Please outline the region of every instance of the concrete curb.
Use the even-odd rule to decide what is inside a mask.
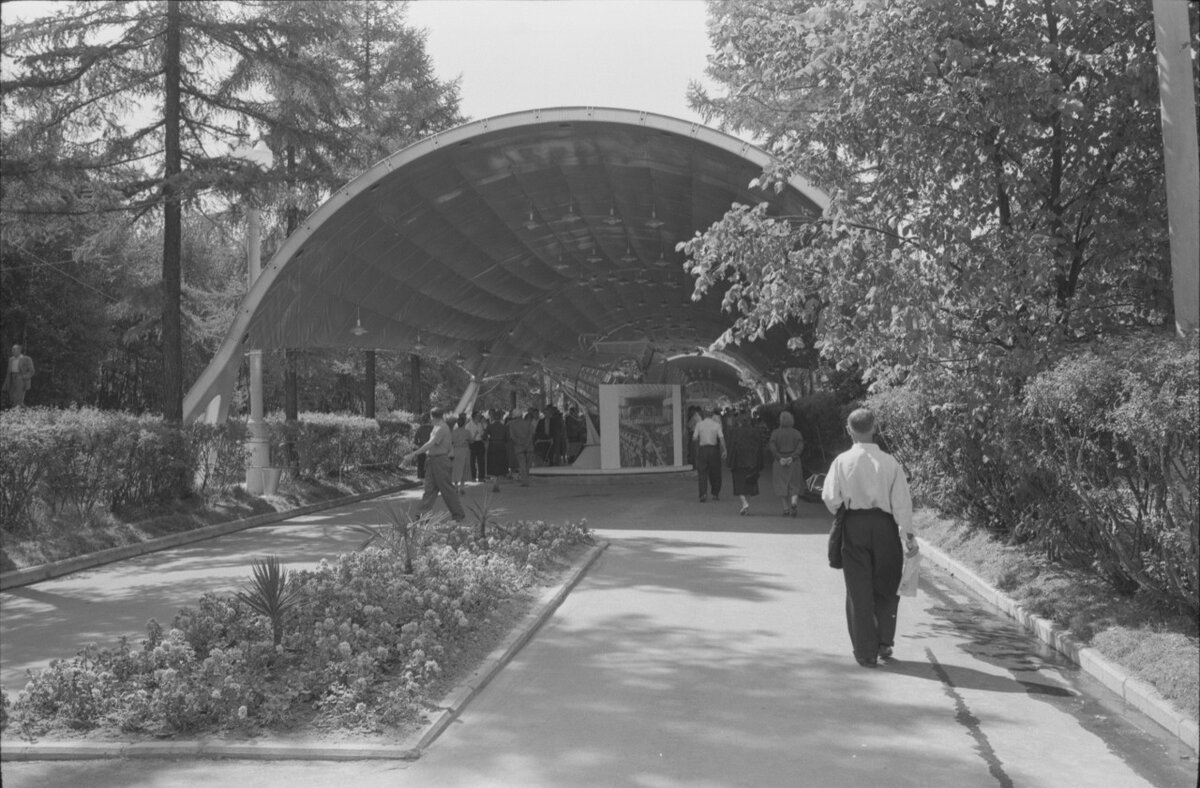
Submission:
[[[250,528],[349,504],[413,488],[417,483],[410,482],[377,490],[321,502],[293,509],[266,513],[248,518],[211,525],[134,544],[108,549],[66,560],[0,573],[0,591],[28,585],[102,565],[232,533]]]
[[[1086,673],[1120,697],[1126,703],[1144,714],[1168,731],[1183,744],[1191,748],[1193,755],[1200,750],[1200,726],[1177,709],[1148,683],[1132,676],[1123,668],[1104,657],[1097,649],[1082,645],[1064,629],[1048,619],[1031,613],[1013,599],[992,586],[979,575],[922,539],[921,548],[923,553],[975,594],[1021,624],[1027,631],[1077,664]]]
[[[112,759],[216,758],[262,761],[278,760],[311,761],[366,760],[415,760],[428,748],[473,699],[521,649],[561,604],[609,544],[604,541],[590,548],[562,582],[545,590],[517,627],[485,658],[484,663],[438,703],[439,713],[423,728],[406,741],[417,740],[415,745],[336,744],[294,743],[275,741],[229,743],[210,739],[174,742],[92,742],[0,740],[0,761],[66,761]]]

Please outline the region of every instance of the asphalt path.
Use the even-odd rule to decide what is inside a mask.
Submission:
[[[841,574],[824,563],[827,516],[819,505],[804,505],[799,519],[781,517],[769,496],[756,497],[751,516],[739,517],[735,500],[699,503],[689,477],[601,483],[538,479],[530,489],[509,485],[491,499],[512,517],[585,520],[610,546],[538,633],[417,761],[308,762],[130,760],[2,763],[4,786],[188,786],[498,786],[954,786],[1195,786],[1197,762],[1174,739],[928,563],[918,597],[902,599],[895,660],[871,671],[855,664],[846,632]],[[0,594],[0,677],[12,694],[25,672],[90,641],[111,642],[119,633],[140,637],[150,616],[163,622],[206,590],[230,590],[246,580],[252,558],[273,552],[291,566],[309,565],[355,547],[361,538],[350,525],[383,522],[377,501],[360,503],[104,567]],[[418,493],[411,491],[391,497],[410,506]],[[467,497],[482,498],[486,489],[476,485]]]

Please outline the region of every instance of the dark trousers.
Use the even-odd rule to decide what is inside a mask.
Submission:
[[[431,510],[440,492],[454,520],[465,520],[465,513],[455,486],[452,482],[452,459],[447,455],[435,455],[426,458],[426,473],[424,481],[424,493],[417,510],[423,513]]]
[[[702,499],[707,497],[709,487],[711,486],[713,496],[718,498],[722,487],[722,463],[719,445],[697,446],[696,467],[698,473],[699,495]]]
[[[469,474],[474,481],[480,481],[486,479],[486,468],[485,464],[486,452],[486,447],[483,441],[470,442]]]
[[[879,646],[893,647],[899,601],[898,590],[902,572],[903,550],[897,524],[892,515],[880,509],[846,511],[842,549],[844,582],[846,587],[846,614],[848,628],[855,656],[860,659],[877,658]]]

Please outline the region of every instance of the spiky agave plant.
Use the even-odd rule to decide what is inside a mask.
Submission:
[[[478,535],[481,540],[486,539],[489,527],[499,527],[499,515],[504,514],[508,511],[498,507],[492,507],[491,495],[485,495],[482,500],[471,500],[465,502],[466,507],[478,524]]]
[[[404,558],[404,573],[413,574],[414,541],[420,528],[435,525],[445,519],[445,514],[439,513],[425,512],[414,518],[407,510],[381,503],[380,508],[390,522],[379,526],[361,524],[354,527],[365,537],[359,548],[361,550],[377,542],[393,551],[401,550]]]
[[[284,621],[299,603],[300,591],[293,578],[280,562],[277,556],[271,555],[254,561],[252,579],[248,588],[235,594],[236,598],[255,611],[268,618],[272,624],[273,644],[277,646],[281,644]]]

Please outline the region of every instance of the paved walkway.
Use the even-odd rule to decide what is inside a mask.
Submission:
[[[781,519],[772,500],[760,496],[751,517],[738,517],[734,501],[697,503],[692,479],[676,478],[603,484],[538,479],[530,489],[507,485],[496,500],[514,516],[586,520],[610,546],[538,634],[416,762],[95,761],[71,763],[3,763],[5,788],[28,786],[331,786],[547,786],[981,786],[1195,786],[1196,764],[1186,749],[1102,688],[936,570],[926,573],[920,597],[902,600],[895,662],[874,671],[856,666],[844,625],[842,577],[823,560],[827,518],[819,505],[806,506],[800,519]],[[376,504],[366,502],[0,594],[0,676],[12,692],[15,676],[87,641],[139,634],[150,615],[164,621],[206,589],[228,589],[245,581],[251,558],[272,551],[296,567],[356,546],[350,523],[379,521]]]

